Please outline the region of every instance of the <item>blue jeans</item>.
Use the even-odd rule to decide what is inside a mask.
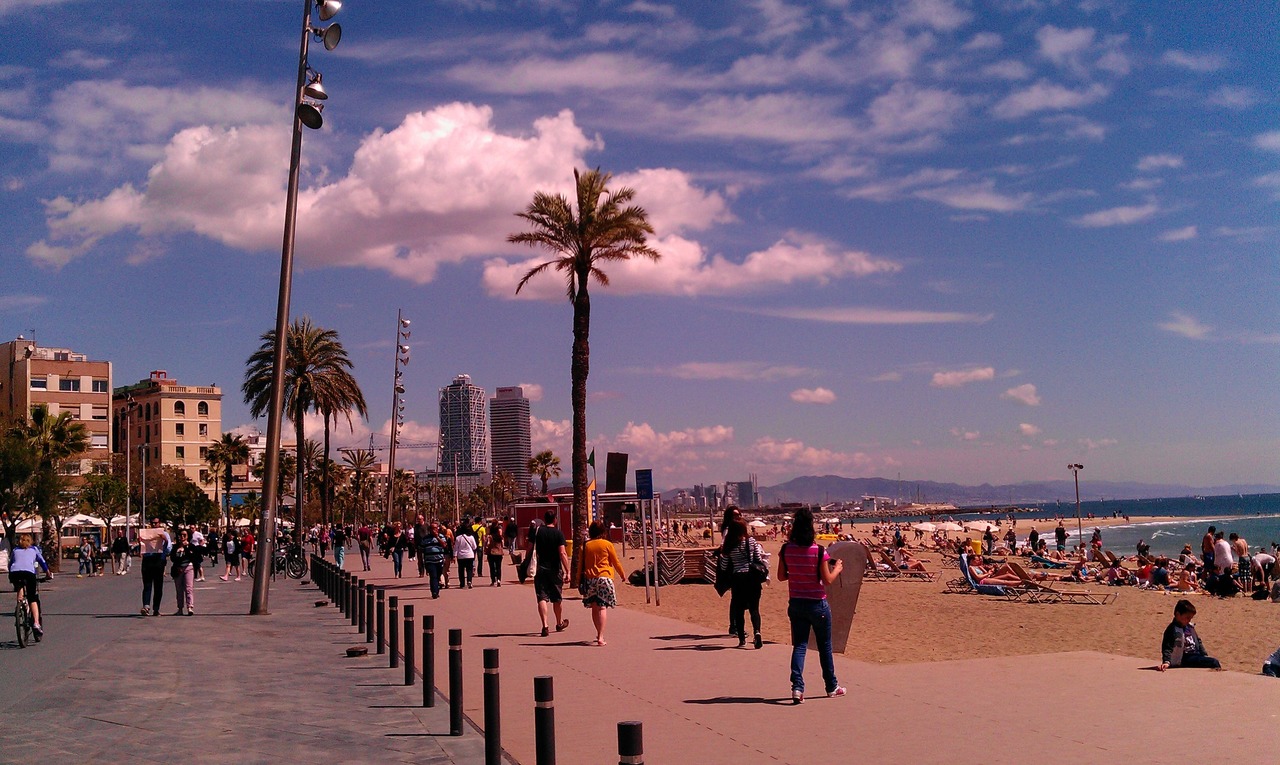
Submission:
[[[334,550],[334,557],[337,568],[342,569],[344,565],[345,555],[345,548],[341,545],[335,545]]]
[[[809,636],[811,628],[817,644],[826,692],[831,693],[838,685],[835,671],[831,638],[832,620],[829,606],[826,600],[792,598],[789,603],[788,611],[791,627],[792,646],[791,669],[791,689],[803,692],[805,688],[803,674]]]
[[[394,574],[395,578],[400,578],[402,575],[402,570],[404,550],[402,549],[393,549],[391,552],[393,562]]]
[[[438,597],[441,586],[441,578],[443,570],[443,561],[438,562],[425,562],[425,567],[429,580],[430,591],[433,598]]]

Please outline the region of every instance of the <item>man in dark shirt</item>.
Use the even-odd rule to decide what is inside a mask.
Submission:
[[[1067,533],[1061,521],[1060,520],[1055,530],[1055,538],[1056,546],[1058,551],[1065,551],[1067,537]]]
[[[544,525],[536,530],[526,544],[525,556],[536,550],[537,566],[534,578],[534,587],[541,626],[541,636],[549,635],[548,618],[548,604],[550,604],[556,619],[555,629],[558,633],[568,627],[568,619],[562,618],[562,585],[568,581],[569,567],[565,537],[557,526],[557,510],[548,510],[544,516]]]

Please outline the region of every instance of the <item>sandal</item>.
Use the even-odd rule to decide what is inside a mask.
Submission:
[[[556,625],[556,631],[561,632],[565,630],[569,625],[569,619],[566,618],[561,622]]]

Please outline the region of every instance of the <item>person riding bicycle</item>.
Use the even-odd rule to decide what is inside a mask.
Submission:
[[[43,635],[37,579],[37,566],[43,570],[46,578],[51,578],[50,569],[39,548],[33,546],[33,537],[25,533],[18,536],[17,546],[12,552],[9,567],[9,580],[14,587],[15,592],[20,593],[24,591],[31,610],[33,629],[37,636]]]

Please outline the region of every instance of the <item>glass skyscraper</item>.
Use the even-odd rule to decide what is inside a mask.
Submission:
[[[451,384],[440,390],[439,410],[441,473],[477,473],[489,471],[489,448],[486,412],[486,395],[485,390],[472,384],[469,375],[462,374],[456,377]]]
[[[530,401],[524,397],[522,387],[497,387],[496,396],[490,400],[490,441],[492,452],[492,466],[495,473],[500,470],[509,472],[515,479],[516,495],[521,497],[527,493],[531,476],[527,466],[531,455],[530,412]]]

